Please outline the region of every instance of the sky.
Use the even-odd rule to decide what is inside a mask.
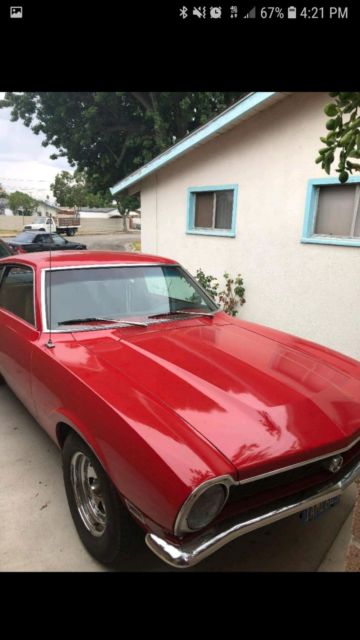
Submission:
[[[52,161],[49,156],[57,150],[53,146],[44,147],[40,144],[44,138],[43,134],[36,135],[20,121],[10,122],[10,109],[0,109],[0,183],[8,193],[18,190],[27,193],[37,199],[44,199],[49,196],[50,202],[55,201],[49,186],[57,174],[63,170],[69,170],[72,174],[74,169],[69,166],[65,158],[61,158]],[[0,100],[5,96],[4,92],[0,92]]]

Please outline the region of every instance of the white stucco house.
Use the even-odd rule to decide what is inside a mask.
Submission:
[[[219,277],[226,271],[233,275],[242,274],[246,288],[246,303],[240,310],[240,317],[292,333],[323,344],[360,359],[360,175],[352,177],[346,185],[339,185],[335,169],[329,178],[315,162],[321,143],[318,138],[326,133],[323,107],[330,99],[327,93],[296,93],[258,92],[249,95],[114,186],[113,195],[125,189],[141,195],[142,251],[176,259],[194,274],[200,266],[206,273]]]
[[[58,213],[58,207],[55,205],[47,201],[39,201],[41,200],[37,201],[36,210],[34,213],[35,215],[44,216],[53,216],[55,217]]]
[[[99,208],[97,207],[95,208],[79,207],[79,214],[80,218],[106,219],[117,217],[120,217],[119,210],[115,207]]]

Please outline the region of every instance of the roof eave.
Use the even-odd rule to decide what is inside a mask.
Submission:
[[[177,159],[189,151],[204,143],[235,125],[241,120],[248,116],[253,112],[258,111],[283,98],[287,94],[282,94],[278,92],[256,92],[247,96],[199,128],[155,158],[110,188],[110,192],[114,195],[135,184],[164,166],[170,162]]]

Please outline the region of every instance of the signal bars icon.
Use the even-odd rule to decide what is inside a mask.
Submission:
[[[257,18],[256,17],[256,6],[254,6],[250,11],[250,12],[245,15],[244,18],[245,19]]]

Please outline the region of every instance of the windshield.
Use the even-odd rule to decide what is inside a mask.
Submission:
[[[41,224],[46,223],[46,217],[37,217],[35,220],[35,224]]]
[[[99,323],[103,325],[108,321],[137,321],[149,323],[163,321],[169,316],[171,320],[185,318],[197,312],[204,315],[214,313],[217,309],[216,304],[204,293],[193,279],[178,266],[161,266],[107,267],[55,270],[51,272],[51,324],[49,320],[49,271],[46,272],[46,309],[47,327],[51,326],[51,330],[64,329],[64,325],[73,326],[72,331],[90,323]]]

